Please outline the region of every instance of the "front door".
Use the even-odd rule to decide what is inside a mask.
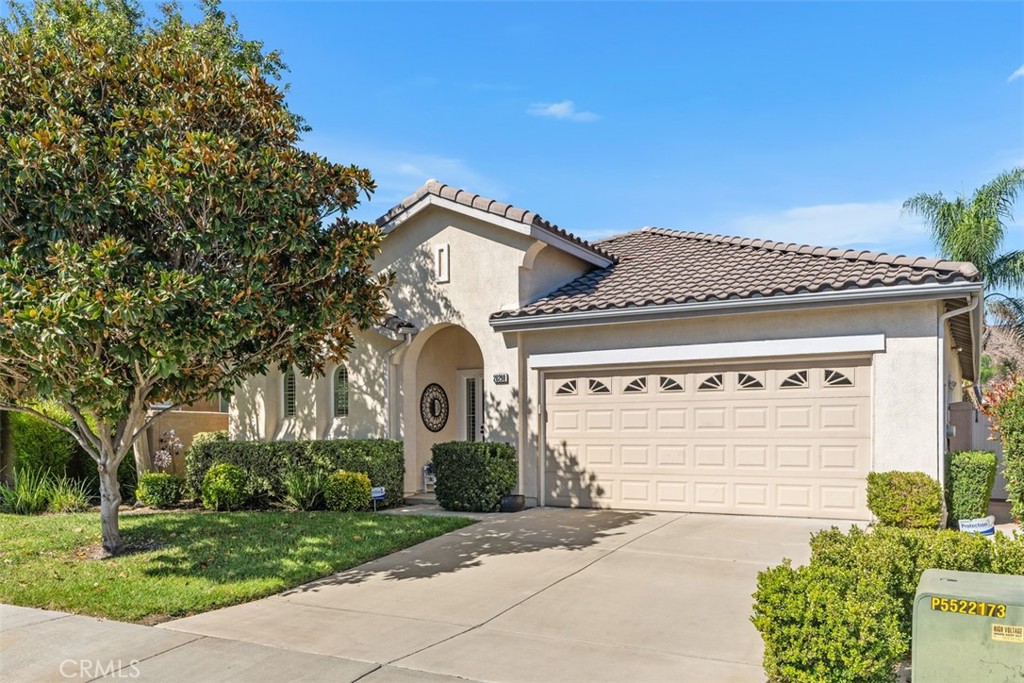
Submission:
[[[469,441],[480,441],[484,438],[483,417],[483,374],[481,370],[459,371],[458,405],[459,431],[459,439]]]

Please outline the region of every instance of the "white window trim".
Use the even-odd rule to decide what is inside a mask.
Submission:
[[[446,283],[450,282],[450,248],[448,243],[438,244],[433,246],[434,268],[434,281],[438,283]]]
[[[715,343],[656,347],[627,348],[580,352],[541,354],[530,354],[527,366],[531,369],[548,369],[591,366],[623,366],[643,364],[773,357],[812,356],[880,352],[885,351],[885,334],[880,334],[826,337]]]

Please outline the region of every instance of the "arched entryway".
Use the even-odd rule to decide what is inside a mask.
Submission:
[[[406,491],[422,491],[422,469],[431,459],[431,447],[436,443],[455,440],[480,440],[484,435],[483,374],[483,357],[479,344],[465,328],[455,324],[443,324],[421,332],[405,357],[403,371],[404,386],[403,435],[406,447]]]

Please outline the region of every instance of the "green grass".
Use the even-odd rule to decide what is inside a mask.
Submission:
[[[147,623],[193,614],[270,595],[311,580],[364,563],[472,523],[465,518],[403,516],[361,513],[267,511],[263,512],[206,513],[192,512],[120,516],[122,536],[128,545],[154,548],[106,559],[89,559],[100,543],[100,520],[96,512],[37,516],[0,515],[0,602]]]

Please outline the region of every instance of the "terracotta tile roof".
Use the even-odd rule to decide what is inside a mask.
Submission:
[[[486,197],[450,186],[431,179],[408,197],[377,219],[377,225],[382,226],[390,222],[412,207],[425,197],[431,195],[450,200],[468,207],[475,208],[485,212],[543,230],[579,246],[605,259],[614,261],[616,257],[595,245],[544,219],[534,212],[523,209],[490,199]]]
[[[761,298],[806,293],[933,283],[972,282],[981,279],[973,264],[902,256],[858,250],[845,250],[653,228],[646,228],[599,241],[596,245],[619,257],[617,264],[585,274],[548,295],[520,309],[495,313],[491,319],[514,318],[580,311]]]

